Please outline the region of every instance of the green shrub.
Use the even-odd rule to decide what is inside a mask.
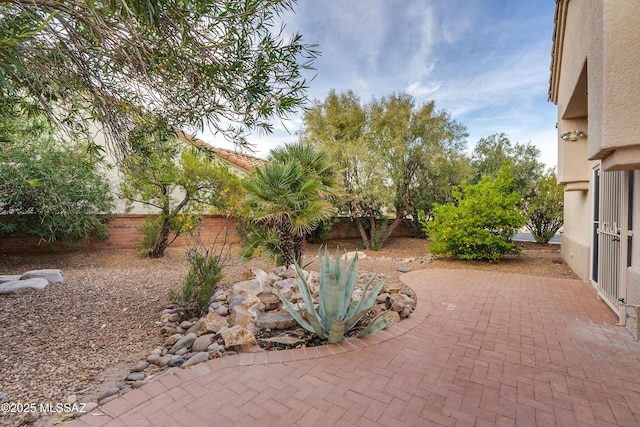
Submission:
[[[510,167],[503,167],[496,178],[483,177],[479,183],[472,185],[465,183],[453,189],[454,202],[435,206],[433,210],[433,220],[421,218],[431,244],[429,251],[435,254],[447,256],[456,256],[462,259],[485,259],[493,262],[498,261],[503,254],[517,254],[520,250],[510,239],[516,231],[524,225],[525,221],[517,206],[521,199],[519,192],[513,191],[513,180],[510,175]]]
[[[204,314],[210,303],[210,299],[216,291],[218,285],[223,277],[224,260],[220,253],[211,253],[214,251],[192,251],[188,256],[189,261],[191,266],[179,293],[172,289],[169,293],[169,299],[183,310],[183,315],[187,318],[198,317]]]
[[[138,251],[141,255],[148,256],[148,254],[155,246],[161,227],[157,217],[147,216],[144,223],[141,227],[137,228],[137,231],[141,233],[143,237],[138,246]]]
[[[358,256],[355,256],[350,266],[346,260],[341,266],[339,254],[337,250],[335,263],[331,263],[328,251],[325,246],[324,256],[319,250],[319,257],[320,272],[318,309],[316,310],[309,284],[305,279],[305,275],[297,263],[295,264],[298,275],[297,281],[304,301],[305,310],[298,312],[290,301],[279,291],[272,287],[272,291],[277,295],[300,326],[330,343],[336,343],[344,340],[346,332],[350,331],[373,306],[385,280],[383,279],[370,289],[372,283],[376,276],[372,276],[366,285],[359,300],[350,300],[358,279]],[[371,322],[369,326],[357,336],[363,336],[384,328],[387,324],[386,319],[379,317]]]
[[[546,244],[551,239],[563,224],[563,205],[564,191],[562,186],[557,185],[557,179],[554,171],[552,170],[545,174],[541,180],[536,185],[531,197],[524,200],[524,213],[526,217],[526,223],[527,229],[532,233],[537,243]]]

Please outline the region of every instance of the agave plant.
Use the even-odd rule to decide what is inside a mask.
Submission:
[[[277,295],[300,326],[326,340],[330,343],[335,343],[343,341],[345,336],[374,305],[378,294],[384,284],[385,278],[381,279],[375,286],[371,287],[376,275],[368,281],[359,300],[351,300],[358,277],[358,258],[357,253],[348,267],[348,260],[341,264],[338,251],[336,252],[335,263],[331,263],[329,252],[325,246],[324,254],[319,250],[319,262],[320,268],[318,308],[316,310],[309,285],[302,270],[296,262],[295,266],[298,276],[297,281],[304,301],[305,309],[299,312],[287,298],[279,291],[272,287],[273,292]],[[388,323],[386,319],[379,316],[357,336],[363,336],[384,328]]]

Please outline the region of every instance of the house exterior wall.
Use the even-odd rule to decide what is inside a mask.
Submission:
[[[582,191],[565,191],[564,196],[564,214],[565,218],[561,240],[561,256],[573,271],[585,282],[589,280],[590,262],[591,232],[592,192]]]
[[[550,87],[550,100],[558,105],[558,181],[565,189],[565,221],[561,252],[563,258],[582,280],[589,281],[591,277],[594,229],[593,217],[595,197],[593,182],[593,169],[599,166],[602,173],[618,170],[634,171],[640,168],[640,84],[640,5],[637,0],[556,0],[556,18]],[[620,229],[620,265],[611,266],[620,278],[619,295],[629,304],[640,304],[640,236],[634,236],[633,230],[640,225],[640,172],[634,172],[632,191],[625,182],[625,190],[613,197],[623,205],[623,219],[620,224],[606,224],[606,228]],[[619,313],[621,323],[635,333],[634,310],[614,302],[611,307]],[[584,131],[584,137],[562,139],[560,135],[577,130]],[[632,223],[630,228],[626,224],[630,218]],[[630,239],[631,245],[627,246],[627,235]],[[633,199],[629,206],[628,202],[630,194]],[[627,260],[629,254],[630,267]]]

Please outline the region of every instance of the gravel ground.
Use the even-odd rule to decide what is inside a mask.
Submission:
[[[31,404],[63,403],[73,395],[81,402],[93,401],[104,390],[113,386],[128,373],[128,369],[147,355],[150,350],[162,344],[162,338],[155,324],[164,306],[169,303],[167,296],[169,289],[180,287],[188,267],[183,248],[170,248],[163,259],[141,259],[134,250],[110,250],[39,255],[0,255],[0,274],[20,274],[31,269],[60,268],[68,279],[65,283],[50,285],[42,291],[32,291],[17,295],[0,295],[0,396],[7,395],[0,402]],[[425,250],[427,241],[413,238],[393,238],[380,252],[366,251],[368,257],[360,261],[360,270],[387,274],[389,282],[397,282],[400,272],[395,269],[400,266],[416,269],[447,268],[493,270],[554,277],[577,278],[560,258],[559,246],[524,244],[522,256],[508,258],[499,263],[469,262],[432,258]],[[226,276],[221,286],[225,287],[242,279],[243,274],[253,266],[267,270],[273,266],[268,260],[255,259],[247,262],[234,261],[225,270]],[[306,245],[306,269],[318,269],[314,259],[319,245]],[[330,241],[329,246],[355,250],[359,243],[355,240]],[[0,413],[0,425],[17,425],[25,418]],[[52,424],[55,418],[39,418],[36,425]],[[399,261],[411,257],[417,260],[409,262]]]

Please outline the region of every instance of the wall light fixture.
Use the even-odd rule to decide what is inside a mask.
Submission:
[[[581,130],[574,130],[576,131],[571,131],[564,133],[560,134],[560,137],[562,140],[575,141],[579,138],[582,138],[586,136],[585,132]]]

